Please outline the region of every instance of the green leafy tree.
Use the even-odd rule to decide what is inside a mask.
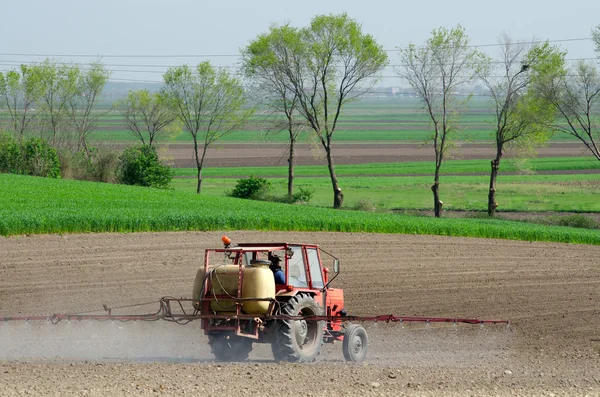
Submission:
[[[470,99],[470,95],[461,100],[459,90],[466,83],[472,81],[475,77],[475,70],[482,58],[479,52],[469,45],[469,39],[462,27],[459,25],[454,29],[439,28],[434,30],[431,37],[420,47],[412,44],[405,50],[400,51],[404,68],[399,74],[406,79],[417,95],[423,102],[425,110],[432,122],[432,130],[426,141],[433,144],[435,155],[435,162],[434,183],[431,189],[433,193],[435,217],[441,217],[443,203],[440,199],[439,188],[440,170],[453,136],[457,131],[461,112]]]
[[[119,162],[117,166],[117,180],[123,184],[150,187],[162,189],[168,188],[173,176],[173,170],[169,167],[160,161],[156,149],[148,145],[137,145],[124,150],[119,158]]]
[[[40,83],[40,69],[36,66],[21,65],[18,70],[14,69],[0,74],[0,101],[1,107],[7,111],[9,118],[9,130],[17,135],[19,140],[22,140],[32,122],[39,115],[39,108],[34,107],[36,103],[42,95],[42,86]]]
[[[170,131],[170,128],[177,117],[169,108],[164,93],[150,93],[147,89],[136,91],[129,91],[127,97],[118,103],[119,110],[123,116],[125,125],[143,145],[153,146],[159,136]]]
[[[72,71],[76,80],[76,92],[69,101],[67,108],[67,113],[69,121],[73,128],[77,136],[78,150],[84,150],[89,156],[90,150],[87,140],[89,135],[96,127],[100,118],[112,109],[103,111],[99,110],[97,105],[101,94],[111,74],[100,61],[91,63],[84,68],[77,66],[72,66]]]
[[[488,216],[493,217],[498,206],[496,199],[496,182],[501,160],[508,145],[520,149],[529,149],[546,141],[550,135],[550,130],[545,127],[555,119],[555,112],[546,100],[536,95],[530,88],[535,79],[545,78],[545,74],[551,71],[561,59],[562,53],[547,43],[531,46],[521,43],[514,43],[506,34],[502,40],[501,53],[499,59],[495,60],[486,57],[478,69],[478,75],[490,92],[490,99],[494,112],[494,141],[496,154],[491,163],[490,181],[488,196]]]
[[[241,81],[224,69],[217,69],[208,62],[202,62],[195,68],[191,68],[187,65],[171,68],[165,73],[163,93],[171,110],[176,114],[183,127],[192,137],[194,144],[194,156],[197,168],[197,193],[201,193],[202,179],[202,172],[207,149],[213,144],[228,134],[241,127],[252,114],[254,110],[245,107],[246,97]]]
[[[41,115],[44,122],[44,128],[48,128],[50,142],[54,145],[58,144],[61,137],[61,129],[65,130],[68,113],[67,112],[69,104],[77,94],[77,87],[78,67],[58,63],[54,60],[46,59],[44,62],[38,65],[40,77],[39,80],[41,96],[40,95]]]
[[[288,180],[287,191],[288,199],[292,200],[294,192],[295,145],[299,136],[304,130],[305,124],[297,121],[298,94],[292,89],[290,81],[281,65],[286,57],[288,50],[285,38],[291,28],[288,24],[282,27],[271,26],[269,33],[260,35],[241,52],[243,61],[242,68],[248,78],[255,83],[261,102],[273,112],[270,116],[283,114],[285,121],[280,129],[280,123],[275,123],[276,131],[287,130],[289,142],[288,155]]]
[[[291,94],[290,98],[297,97],[297,109],[307,125],[316,135],[325,150],[334,197],[333,208],[342,208],[344,196],[338,182],[334,167],[332,146],[333,138],[344,105],[366,93],[375,84],[377,75],[388,63],[387,54],[371,35],[363,33],[360,23],[345,14],[335,15],[322,15],[314,17],[308,27],[298,29],[286,25],[280,28],[272,27],[270,32],[260,36],[248,46],[248,55],[254,66],[258,66],[273,73]]]

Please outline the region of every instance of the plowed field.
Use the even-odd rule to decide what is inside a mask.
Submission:
[[[395,162],[434,161],[434,151],[431,145],[425,145],[418,143],[380,143],[366,144],[345,143],[335,145],[332,153],[335,164],[391,163]],[[287,165],[287,153],[289,146],[285,144],[266,144],[248,143],[246,144],[223,144],[212,147],[207,151],[205,166],[210,167],[261,166],[282,166]],[[590,154],[581,143],[573,142],[551,142],[547,147],[539,148],[537,152],[539,157],[585,156]],[[320,145],[297,144],[295,149],[296,165],[327,165],[324,151]],[[456,159],[492,159],[495,154],[495,148],[489,144],[463,144],[449,153]],[[171,144],[168,149],[167,155],[176,167],[195,167],[192,144]]]
[[[198,323],[185,326],[159,322],[119,322],[0,323],[0,395],[83,395],[90,396],[157,395],[180,396],[297,395],[329,396],[364,395],[600,395],[600,247],[424,236],[318,233],[230,232],[233,242],[272,241],[314,242],[340,258],[343,267],[335,285],[344,288],[349,314],[384,314],[456,317],[505,318],[512,321],[512,331],[505,326],[366,324],[370,339],[369,357],[363,364],[345,364],[340,344],[326,345],[315,364],[273,364],[269,346],[257,344],[248,363],[220,364],[213,361]],[[219,246],[220,233],[99,234],[0,238],[0,316],[62,312],[85,312],[107,306],[153,301],[163,296],[190,296],[193,278],[205,248]],[[155,311],[152,303],[141,311]]]

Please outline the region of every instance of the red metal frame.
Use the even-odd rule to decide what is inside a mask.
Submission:
[[[329,315],[311,316],[266,315],[237,314],[232,316],[228,315],[176,313],[172,308],[172,303],[176,301],[178,306],[182,307],[181,302],[191,303],[196,300],[184,298],[162,298],[159,302],[160,306],[157,312],[146,314],[75,314],[66,313],[47,315],[25,316],[10,316],[0,317],[0,321],[51,321],[56,323],[64,320],[73,321],[90,320],[105,321],[109,320],[124,321],[151,321],[162,320],[174,322],[186,322],[198,320],[216,319],[231,320],[251,320],[259,324],[269,320],[300,320],[327,321],[339,323],[350,321],[363,322],[367,321],[372,322],[398,323],[409,322],[440,323],[494,324],[511,324],[508,320],[464,318],[425,317],[413,316],[377,315],[359,316],[333,316]]]

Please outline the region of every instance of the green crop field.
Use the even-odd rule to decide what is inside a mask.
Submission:
[[[7,174],[0,174],[0,235],[39,233],[112,232],[184,230],[284,230],[395,233],[498,238],[532,241],[552,241],[591,244],[600,244],[600,233],[593,230],[486,219],[440,219],[331,209],[253,201],[128,186],[76,181],[39,178]]]
[[[540,212],[554,211],[561,212],[600,212],[600,203],[597,192],[600,187],[600,179],[598,175],[590,174],[570,174],[568,175],[523,175],[499,176],[497,188],[497,200],[500,204],[499,211]],[[379,177],[370,176],[358,177],[348,177],[340,176],[338,180],[345,195],[344,207],[352,208],[366,202],[371,206],[381,209],[423,210],[432,209],[433,201],[430,187],[433,182],[433,176]],[[440,194],[446,210],[486,211],[489,176],[447,176],[440,179]],[[310,205],[320,207],[329,207],[334,203],[330,180],[326,177],[297,178],[295,188],[303,188],[315,191]],[[226,192],[232,190],[236,182],[236,178],[206,178],[203,182],[203,194],[222,197]],[[175,190],[192,193],[197,188],[195,179],[174,179],[172,185]],[[271,194],[282,197],[286,192],[287,180],[283,178],[270,178],[273,188]]]

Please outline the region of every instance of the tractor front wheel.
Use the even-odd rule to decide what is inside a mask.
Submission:
[[[323,340],[324,328],[324,321],[308,320],[287,320],[277,320],[275,324],[275,336],[272,346],[272,350],[275,360],[279,361],[298,362],[312,362],[319,354]],[[283,315],[308,317],[322,315],[322,310],[312,296],[300,293],[292,298],[282,306],[281,313]]]
[[[208,334],[208,340],[211,351],[217,361],[243,361],[247,359],[252,349],[252,339],[235,335],[229,335],[220,333]]]
[[[355,362],[360,362],[365,359],[368,349],[368,337],[366,331],[361,325],[351,324],[345,330],[342,348],[346,361]]]

